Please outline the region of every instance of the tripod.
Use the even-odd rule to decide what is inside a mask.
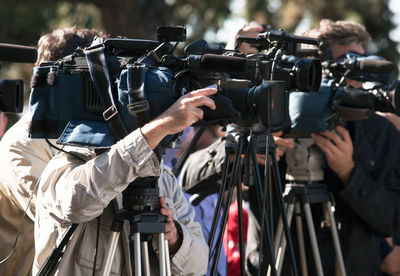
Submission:
[[[286,184],[284,196],[288,215],[288,223],[291,224],[294,211],[296,212],[296,222],[298,243],[302,274],[303,276],[308,275],[301,213],[303,210],[306,221],[316,268],[316,272],[318,276],[324,275],[311,210],[310,204],[321,204],[327,221],[330,228],[337,261],[342,276],[346,275],[339,239],[332,203],[326,184],[320,183],[323,179],[323,172],[321,166],[323,162],[323,157],[321,153],[317,148],[312,139],[308,138],[295,138],[295,149],[286,151],[286,161],[288,166],[286,177],[288,184]],[[274,252],[279,256],[277,264],[277,269],[280,276],[282,270],[283,258],[286,247],[286,242],[282,234],[283,223],[280,220],[277,227],[277,233],[274,245]]]
[[[210,249],[210,259],[216,256],[213,260],[212,266],[211,275],[215,275],[216,270],[226,224],[228,217],[228,209],[231,203],[234,190],[236,188],[238,206],[239,242],[241,275],[244,275],[244,245],[243,228],[242,201],[241,183],[243,182],[247,185],[255,185],[259,209],[262,210],[262,216],[261,223],[262,227],[261,234],[261,245],[263,244],[263,237],[266,236],[267,252],[269,259],[268,263],[273,275],[277,275],[275,256],[273,250],[271,227],[271,222],[266,207],[267,193],[269,189],[275,188],[276,196],[286,239],[288,242],[293,275],[297,275],[297,271],[292,243],[289,228],[287,223],[285,210],[282,196],[282,192],[277,163],[275,157],[275,148],[271,136],[267,135],[266,142],[263,147],[266,154],[265,162],[264,183],[262,183],[262,179],[257,160],[257,144],[256,140],[259,135],[255,134],[251,131],[244,131],[238,133],[238,143],[232,136],[228,136],[225,147],[226,153],[223,172],[223,182],[220,188],[217,204],[214,213],[213,221],[208,242]],[[221,221],[221,225],[214,248],[212,248],[221,211],[223,210]],[[246,179],[242,179],[242,175],[238,173],[240,167],[245,168]],[[275,185],[271,184],[269,171],[270,172],[271,167]],[[259,261],[261,258],[262,246],[260,245],[259,256]],[[235,157],[231,167],[231,157]],[[242,162],[244,166],[239,166]],[[258,273],[260,275],[260,265]],[[242,160],[242,153],[244,157]]]
[[[147,177],[133,181],[123,193],[123,203],[124,209],[120,210],[115,217],[111,228],[112,234],[109,243],[108,250],[105,255],[101,275],[109,275],[112,263],[117,246],[120,233],[122,231],[124,220],[129,220],[130,224],[130,242],[133,243],[134,269],[135,276],[142,276],[142,268],[145,276],[150,276],[150,267],[148,245],[148,241],[152,239],[152,234],[159,234],[158,244],[159,248],[159,270],[161,276],[167,276],[171,275],[169,258],[168,241],[164,240],[165,224],[165,217],[157,212],[159,191],[156,177]]]

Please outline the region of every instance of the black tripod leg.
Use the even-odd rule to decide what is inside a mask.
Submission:
[[[53,250],[40,269],[37,275],[39,276],[52,275],[55,268],[58,263],[59,260],[62,256],[64,252],[64,247],[66,246],[75,230],[77,228],[78,224],[72,224],[69,229],[60,243],[58,247],[54,248]]]
[[[218,221],[221,210],[224,194],[225,191],[228,183],[229,163],[231,155],[230,153],[227,153],[224,161],[225,167],[223,173],[222,185],[221,186],[218,193],[218,198],[215,210],[214,211],[213,219],[209,237],[208,240],[208,245],[210,249],[213,247],[213,243],[215,236],[216,229],[218,225]],[[211,249],[210,251],[210,258],[211,256]]]
[[[242,201],[242,195],[241,182],[240,180],[236,182],[237,201],[238,211],[239,239],[240,260],[240,263],[241,275],[245,275],[245,265],[244,240],[244,232],[243,234],[244,228],[243,224]]]
[[[272,165],[275,187],[276,191],[276,195],[279,202],[278,203],[283,224],[284,228],[285,236],[289,250],[290,259],[291,259],[292,270],[292,274],[296,276],[298,275],[297,268],[294,251],[293,244],[291,237],[290,229],[288,225],[287,216],[286,211],[284,207],[282,185],[281,178],[280,180],[279,168],[277,162],[274,148],[272,146],[271,151]]]
[[[233,193],[234,187],[234,182],[237,178],[238,174],[240,161],[241,157],[241,152],[243,151],[244,143],[243,133],[239,138],[239,148],[236,154],[231,176],[229,183],[229,188],[228,197],[225,201],[225,206],[223,214],[222,220],[219,231],[217,242],[215,246],[216,250],[215,257],[212,264],[211,275],[215,275],[222,244],[223,236],[229,213],[229,208],[231,201]],[[210,244],[212,245],[212,240]]]
[[[266,232],[268,252],[270,256],[270,264],[272,275],[277,276],[276,266],[276,262],[273,250],[272,238],[271,235],[268,215],[265,209],[266,204],[265,199],[265,194],[262,193],[263,189],[262,184],[261,174],[258,166],[256,154],[253,144],[252,138],[251,137],[250,148],[251,154],[254,165],[254,168],[256,176],[256,182],[255,184],[257,196],[258,194],[258,199],[261,204],[262,208],[261,227],[262,230],[260,234],[261,239],[260,244],[259,255],[261,255],[262,248],[263,242],[264,231]],[[260,274],[260,265],[257,270]],[[268,187],[263,187],[266,188]]]

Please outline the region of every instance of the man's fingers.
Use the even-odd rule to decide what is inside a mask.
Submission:
[[[163,197],[159,197],[159,203],[161,208],[165,207],[165,199]]]
[[[216,108],[215,102],[211,98],[204,96],[200,95],[202,96],[192,96],[187,98],[182,101],[182,103],[189,103],[195,106],[195,107],[206,106],[213,110]]]
[[[172,215],[173,211],[171,209],[167,208],[161,208],[160,210],[160,214],[167,216],[167,219],[172,219]]]
[[[282,130],[275,132],[271,134],[271,135],[275,137],[279,137],[283,135],[283,130]]]
[[[203,88],[205,89],[201,89],[193,91],[188,94],[189,95],[192,97],[197,96],[209,96],[214,94],[218,92],[217,88]]]
[[[289,139],[287,139],[275,137],[274,140],[275,140],[275,144],[278,146],[283,147],[289,149],[293,149],[294,147],[294,145],[293,140]]]
[[[337,150],[336,146],[331,142],[323,136],[322,136],[318,134],[311,134],[312,138],[314,139],[317,146],[326,154],[327,154],[327,157],[331,157]]]
[[[166,233],[171,231],[175,228],[176,228],[174,223],[172,219],[168,219],[166,224],[165,225],[165,231]]]
[[[344,141],[347,143],[352,140],[351,139],[349,132],[348,131],[348,130],[343,127],[339,125],[335,127],[335,130],[342,136]]]
[[[320,133],[320,135],[324,136],[329,139],[333,141],[335,145],[340,146],[343,144],[343,141],[341,137],[337,134],[331,131],[324,131]]]

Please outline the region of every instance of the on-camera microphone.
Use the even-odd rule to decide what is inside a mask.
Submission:
[[[364,60],[357,61],[355,64],[355,69],[356,71],[360,71],[362,73],[369,73],[386,74],[394,72],[394,64],[391,62],[386,60],[382,60],[362,59]]]
[[[358,59],[350,59],[352,60],[339,61],[341,62],[336,61],[332,61],[324,62],[323,66],[329,70],[334,73],[345,72],[350,70],[350,75],[356,76],[366,74],[377,74],[382,75],[389,74],[394,72],[394,66],[392,62],[386,60],[366,59],[356,60]]]
[[[245,71],[246,67],[246,58],[228,56],[212,54],[205,54],[203,55],[189,55],[186,60],[186,65],[190,68],[196,69],[197,68],[209,71],[216,72],[241,72]]]
[[[198,40],[191,43],[185,47],[184,52],[185,56],[191,55],[195,55],[210,54],[220,54],[225,50],[224,46],[217,44],[210,44],[208,43],[204,40]]]
[[[32,47],[24,46],[20,45],[8,44],[0,43],[0,61],[12,62],[31,63],[35,63],[37,58],[37,52],[36,48]]]

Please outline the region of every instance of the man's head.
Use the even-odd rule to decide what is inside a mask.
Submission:
[[[304,34],[305,36],[323,39],[329,43],[332,56],[334,60],[344,55],[349,52],[353,52],[361,55],[365,54],[364,46],[371,41],[371,38],[364,26],[353,21],[334,21],[327,19],[323,19],[317,28],[310,30]],[[346,84],[353,87],[358,88],[362,88],[362,82],[346,78]]]
[[[41,62],[46,61],[56,61],[66,56],[71,54],[79,47],[83,48],[88,46],[93,42],[94,37],[99,36],[105,37],[104,34],[94,29],[88,29],[82,28],[70,27],[68,28],[63,28],[57,29],[53,31],[42,36],[39,40],[37,49],[38,51],[38,57],[35,66],[39,66]]]
[[[322,39],[330,43],[330,47],[332,52],[332,58],[335,59],[349,52],[355,52],[361,54],[365,54],[364,46],[371,41],[371,38],[365,27],[358,23],[351,21],[334,21],[327,19],[322,19],[318,27],[309,31],[304,34],[306,36]]]

